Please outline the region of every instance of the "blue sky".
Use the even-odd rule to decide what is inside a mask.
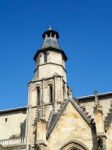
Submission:
[[[0,109],[15,108],[13,107],[25,106],[27,103],[27,92],[28,88],[27,83],[31,80],[33,76],[34,64],[33,57],[37,49],[41,48],[42,40],[41,35],[50,25],[59,32],[60,36],[60,41],[59,39],[60,46],[65,52],[68,56],[67,69],[68,82],[73,91],[75,97],[92,94],[95,89],[99,92],[107,92],[112,91],[112,0],[45,0],[4,0],[0,0]]]

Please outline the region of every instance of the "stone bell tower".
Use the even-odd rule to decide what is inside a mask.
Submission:
[[[37,51],[34,57],[35,64],[34,77],[30,82],[29,85],[28,98],[29,100],[28,104],[27,121],[27,150],[30,149],[34,149],[36,145],[38,148],[38,145],[41,149],[45,149],[47,143],[46,138],[46,123],[48,119],[51,112],[52,111],[57,112],[63,100],[68,98],[70,94],[70,92],[68,89],[67,84],[66,73],[66,69],[65,65],[67,58],[63,50],[60,49],[58,42],[59,36],[58,32],[54,31],[50,26],[49,30],[44,32],[42,36],[43,38],[43,43],[41,49]]]

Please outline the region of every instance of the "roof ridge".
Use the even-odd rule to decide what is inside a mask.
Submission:
[[[86,96],[80,96],[75,98],[74,96],[74,100],[77,99],[77,100],[85,98],[94,97],[93,93],[92,95],[86,95],[88,96],[84,95]],[[110,92],[104,92],[96,94],[99,96],[104,96],[110,94],[112,94],[112,91],[108,91]]]

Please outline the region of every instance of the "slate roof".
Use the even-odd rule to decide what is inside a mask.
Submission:
[[[67,58],[67,57],[63,50],[60,49],[58,42],[59,35],[58,32],[55,31],[51,28],[48,29],[50,30],[45,31],[42,36],[43,37],[43,41],[41,49],[37,51],[34,57],[34,59],[35,61],[37,57],[40,52],[44,52],[44,53],[48,51],[48,50],[51,51],[51,50],[57,52],[61,53],[62,54],[64,59],[65,59],[66,62]]]
[[[0,110],[0,114],[4,114],[17,112],[24,111],[26,112],[27,108],[28,107],[19,107],[17,108],[8,109],[4,110]]]
[[[58,32],[57,32],[53,30],[51,29],[53,28],[49,28],[49,30],[44,32],[42,36],[44,40],[42,46],[42,48],[46,48],[51,47],[59,49],[59,47],[58,40],[59,36]]]
[[[57,39],[55,38],[49,37],[50,38],[46,38],[43,42],[42,47],[43,48],[53,47],[59,49],[59,45]]]

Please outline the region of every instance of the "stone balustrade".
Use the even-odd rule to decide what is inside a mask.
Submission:
[[[0,145],[4,146],[17,145],[25,145],[26,143],[26,139],[24,138],[13,138],[9,139],[6,139],[0,140]]]

